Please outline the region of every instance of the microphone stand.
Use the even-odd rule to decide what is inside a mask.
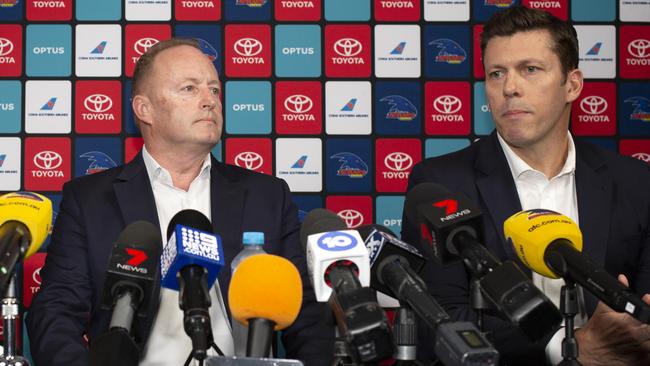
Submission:
[[[19,305],[16,296],[16,276],[14,271],[10,276],[9,282],[5,292],[5,296],[2,301],[2,312],[4,335],[4,341],[3,343],[4,351],[0,359],[0,365],[9,366],[29,366],[27,359],[16,354],[16,321],[19,315]]]
[[[480,332],[485,336],[487,336],[484,325],[484,310],[489,309],[490,306],[481,290],[480,279],[474,276],[473,275],[470,284],[470,302],[473,309],[477,317],[477,326]]]
[[[351,355],[349,343],[342,337],[341,338],[338,326],[335,329],[334,356],[331,366],[335,366],[361,366],[355,362]]]
[[[578,311],[578,301],[576,283],[565,278],[565,284],[561,289],[561,300],[560,309],[564,318],[565,336],[562,342],[562,355],[563,359],[557,366],[581,366],[581,363],[577,360],[579,352],[578,344],[574,334],[574,318]]]

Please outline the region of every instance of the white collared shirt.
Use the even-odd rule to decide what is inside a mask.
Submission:
[[[211,157],[208,152],[199,174],[191,183],[187,191],[174,186],[170,173],[158,164],[143,145],[142,152],[144,161],[152,188],[159,220],[162,238],[166,238],[167,227],[172,217],[179,211],[185,209],[195,209],[211,220],[210,181]],[[150,336],[144,350],[144,357],[139,366],[174,366],[183,365],[192,349],[190,337],[184,332],[183,321],[183,313],[179,306],[179,292],[162,288],[159,308],[153,324]],[[218,282],[209,290],[212,304],[209,310],[214,340],[218,347],[227,355],[234,355],[234,350],[232,336]],[[163,245],[167,245],[167,240],[163,239]],[[208,355],[216,355],[212,350]],[[195,360],[191,365],[199,365]]]
[[[499,134],[497,134],[499,142],[504,152],[515,183],[521,205],[523,210],[543,208],[558,212],[572,219],[577,224],[579,223],[577,199],[575,180],[575,171],[576,161],[575,146],[571,135],[568,131],[568,148],[567,157],[563,167],[557,175],[549,179],[541,172],[532,168],[518,156],[507,144]],[[559,308],[561,292],[561,288],[564,284],[564,279],[551,279],[533,272],[533,283]],[[564,331],[562,327],[553,337],[546,347],[547,360],[552,364],[558,364],[561,360],[561,342],[564,337]],[[579,306],[580,312],[575,318],[575,326],[579,327],[586,322],[586,315],[582,293],[582,289],[578,288]]]

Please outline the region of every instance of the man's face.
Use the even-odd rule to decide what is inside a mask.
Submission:
[[[149,105],[148,114],[143,118],[143,122],[150,125],[150,138],[165,145],[189,144],[204,148],[208,151],[216,144],[221,136],[223,121],[220,97],[221,86],[218,79],[217,71],[211,61],[199,50],[190,46],[182,45],[161,51],[155,58],[149,77],[142,89],[142,94],[148,99]]]
[[[569,103],[578,98],[582,85],[582,73],[578,70],[572,70],[566,78],[566,82],[558,56],[551,50],[552,40],[547,30],[535,30],[524,32],[520,32],[508,37],[495,37],[488,42],[483,56],[486,76],[485,89],[492,115],[499,133],[509,145],[521,148],[525,148],[558,136],[567,131],[570,109]]]

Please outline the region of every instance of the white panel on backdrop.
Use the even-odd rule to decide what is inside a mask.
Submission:
[[[470,9],[469,0],[462,1],[436,0],[424,0],[424,19],[427,21],[468,21],[470,17]]]
[[[28,80],[25,85],[25,132],[30,133],[54,134],[71,132],[71,82],[68,80]]]
[[[121,28],[120,24],[113,24],[109,25],[77,25],[75,29],[75,72],[77,76],[84,77],[117,77],[121,76],[121,67],[122,63],[121,58],[122,47]]]
[[[576,25],[573,27],[577,30],[579,45],[579,67],[583,72],[585,78],[615,78],[616,74],[616,55],[617,51],[616,42],[616,30],[614,26],[604,26]]]
[[[125,0],[125,19],[131,21],[137,20],[146,21],[162,21],[171,19],[171,0],[158,0],[154,1],[148,0]]]
[[[626,22],[650,22],[650,0],[641,1],[637,0],[619,0],[620,10],[620,20]]]
[[[366,135],[370,134],[372,129],[371,102],[371,83],[366,81],[360,82],[341,82],[331,81],[326,83],[326,133],[332,135]]]
[[[322,140],[317,138],[278,138],[276,141],[276,176],[285,180],[288,184],[292,192],[320,192],[322,188]]]
[[[421,74],[421,68],[420,27],[417,25],[377,25],[374,32],[375,74],[378,77],[403,77],[418,78]]]
[[[17,137],[0,137],[0,191],[11,191],[20,190],[21,166],[21,140]]]

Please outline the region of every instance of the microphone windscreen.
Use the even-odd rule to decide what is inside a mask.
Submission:
[[[382,225],[378,224],[369,224],[371,225],[366,225],[356,228],[360,235],[363,240],[366,240],[370,234],[374,232],[376,230],[384,233],[389,235],[393,237],[397,236],[388,228]]]
[[[228,297],[232,316],[243,324],[247,325],[249,319],[262,318],[271,320],[276,323],[275,330],[281,330],[291,325],[295,320],[300,310],[302,303],[302,282],[297,268],[288,260],[278,256],[266,254],[258,254],[250,257],[241,262],[234,273],[230,283]]]
[[[210,220],[204,215],[200,212],[196,210],[190,209],[185,209],[187,210],[182,210],[175,214],[170,221],[167,228],[167,239],[169,240],[177,225],[182,225],[194,228],[203,231],[211,233],[213,232],[212,226]]]
[[[407,218],[412,222],[417,222],[417,207],[423,203],[432,201],[441,196],[445,196],[452,193],[445,187],[438,184],[428,182],[426,183],[421,183],[417,185],[407,193],[405,200],[405,210]]]
[[[52,214],[52,203],[48,198],[40,194],[30,192],[20,191],[18,192],[8,193],[0,196],[0,225],[8,221],[16,221],[25,225],[29,231],[31,238],[30,245],[25,254],[25,260],[38,250],[49,234],[51,228]]]
[[[156,226],[145,220],[141,220],[129,224],[120,234],[117,239],[117,243],[122,243],[146,249],[149,251],[153,251],[160,252],[162,245],[162,239],[160,236],[160,232]]]
[[[303,247],[306,247],[308,238],[309,236],[314,234],[332,231],[340,231],[347,230],[347,227],[341,218],[331,211],[323,208],[318,208],[309,212],[302,223],[300,234],[300,239]]]

